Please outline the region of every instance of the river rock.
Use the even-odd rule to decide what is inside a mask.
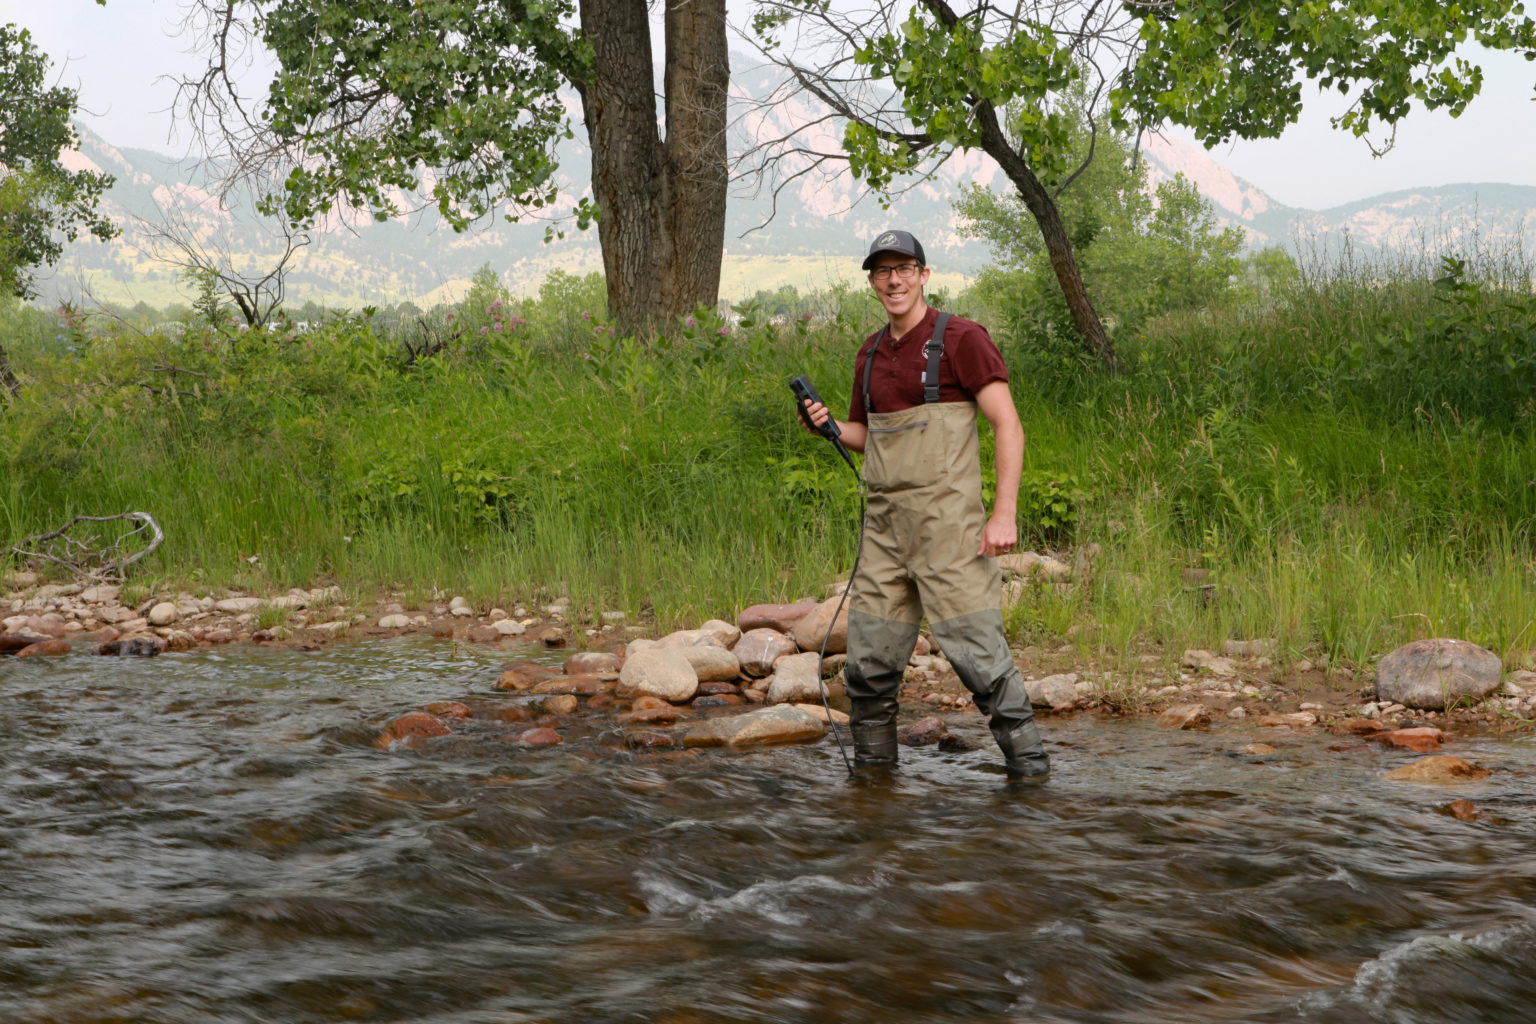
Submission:
[[[26,648],[49,638],[28,634],[5,633],[0,635],[0,655],[13,655]]]
[[[937,744],[948,731],[944,721],[936,716],[928,716],[898,728],[897,735],[898,742],[904,745],[914,747]]]
[[[620,659],[617,654],[607,652],[591,651],[574,654],[566,660],[562,670],[569,675],[585,675],[618,672]]]
[[[1211,722],[1211,715],[1208,708],[1200,704],[1190,704],[1169,708],[1160,714],[1156,723],[1163,729],[1190,730],[1209,729]]]
[[[250,597],[235,597],[215,601],[214,610],[227,614],[241,614],[253,611],[261,604],[260,598]]]
[[[620,672],[616,693],[620,696],[651,695],[675,703],[682,703],[692,699],[697,693],[699,678],[688,658],[678,648],[654,648],[637,652],[626,660]]]
[[[1033,706],[1049,708],[1073,704],[1078,698],[1076,684],[1080,678],[1076,673],[1052,674],[1039,680],[1026,680],[1026,690]]]
[[[110,624],[119,624],[130,620],[136,617],[136,613],[132,610],[122,606],[113,605],[100,608],[95,613],[95,618],[102,622]]]
[[[498,689],[519,691],[528,689],[537,684],[560,675],[549,667],[532,662],[523,661],[505,665],[495,684]]]
[[[1413,708],[1438,710],[1461,703],[1479,700],[1496,690],[1502,682],[1502,663],[1499,657],[1486,649],[1462,640],[1437,638],[1411,642],[1385,655],[1378,664],[1376,689],[1378,700],[1389,700]]]
[[[421,740],[438,736],[448,735],[451,731],[441,719],[434,715],[419,711],[408,713],[397,718],[386,726],[375,741],[375,746],[387,750],[394,749],[398,746],[418,746]]]
[[[526,633],[527,627],[519,621],[509,618],[502,618],[490,624],[501,636],[520,636]]]
[[[772,674],[775,661],[784,656],[798,653],[799,649],[794,641],[777,630],[760,628],[745,632],[732,649],[737,658],[743,673],[748,676],[761,678]]]
[[[449,614],[456,617],[469,617],[474,615],[474,609],[466,599],[461,596],[456,596],[449,601]]]
[[[27,625],[29,616],[22,614],[16,614],[8,617],[0,621],[0,633],[10,634],[17,633]]]
[[[1278,646],[1273,639],[1254,639],[1252,640],[1227,640],[1224,645],[1224,654],[1231,658],[1246,658],[1273,657]]]
[[[1025,577],[1038,574],[1049,580],[1066,579],[1071,573],[1071,568],[1065,563],[1053,557],[1032,551],[1025,551],[998,556],[996,560],[999,566],[1005,573]]]
[[[614,689],[614,679],[595,673],[588,673],[577,675],[561,675],[536,683],[530,688],[530,692],[542,694],[563,694],[587,696],[610,692]]]
[[[151,636],[132,636],[101,643],[95,652],[100,655],[114,656],[153,657],[162,652],[167,645],[162,638]]]
[[[1517,695],[1525,695],[1536,694],[1536,672],[1525,670],[1517,670],[1508,674],[1504,680],[1504,687],[1507,692],[1511,692]]]
[[[848,714],[836,709],[826,707],[819,703],[805,703],[792,706],[804,711],[824,722],[830,722],[838,725],[847,726],[850,720]]]
[[[408,628],[411,624],[411,620],[409,616],[399,613],[395,613],[382,616],[378,621],[378,627],[386,629],[399,629]]]
[[[1318,717],[1315,713],[1308,711],[1270,714],[1260,716],[1257,724],[1262,727],[1269,728],[1290,728],[1297,729],[1310,727],[1317,723]]]
[[[800,650],[821,652],[825,637],[825,653],[846,653],[847,646],[849,602],[840,597],[831,597],[822,602],[812,611],[795,623],[791,633],[794,641]]]
[[[520,734],[517,738],[519,744],[530,747],[545,747],[558,745],[563,742],[563,738],[554,728],[546,727],[539,727]]]
[[[579,706],[577,698],[571,694],[558,694],[544,697],[536,702],[536,706],[541,713],[556,715],[569,715],[575,712]]]
[[[92,604],[103,604],[116,601],[122,588],[115,585],[94,585],[83,590],[79,596],[81,601]]]
[[[807,601],[787,604],[757,604],[744,609],[738,617],[738,625],[742,633],[761,628],[767,628],[788,634],[796,623],[818,607],[818,602]]]
[[[1439,750],[1448,736],[1440,729],[1432,727],[1414,727],[1380,732],[1373,734],[1369,737],[1372,741],[1418,753],[1428,753]]]
[[[1432,783],[1458,783],[1481,780],[1491,774],[1488,770],[1455,756],[1440,755],[1420,759],[1401,766],[1386,773],[1383,777],[1390,780]]]
[[[472,710],[465,704],[461,702],[448,700],[429,703],[421,709],[425,712],[443,718],[458,718],[463,719],[472,717]]]
[[[7,573],[4,578],[5,585],[14,589],[25,589],[36,585],[39,576],[34,572],[23,570],[14,570]]]
[[[471,642],[486,644],[498,643],[504,638],[502,634],[492,626],[486,625],[477,625],[469,628],[466,635]]]
[[[624,738],[626,746],[632,749],[675,749],[679,744],[677,738],[667,733],[653,730],[637,730],[626,733]]]
[[[818,656],[814,651],[782,657],[776,664],[767,692],[766,700],[768,704],[791,704],[818,700],[821,694]]]
[[[700,682],[724,682],[737,679],[741,674],[741,667],[736,655],[726,648],[708,645],[682,647],[680,650],[693,667]]]
[[[638,707],[631,710],[623,719],[627,722],[641,724],[668,724],[676,720],[683,713],[677,708],[669,704],[662,707]]]
[[[43,656],[55,656],[68,654],[71,649],[68,643],[62,639],[53,638],[32,643],[15,652],[16,658],[23,658]]]
[[[684,747],[697,747],[724,745],[777,744],[813,741],[824,737],[828,727],[826,723],[796,705],[780,705],[710,720],[693,725],[682,738]]]

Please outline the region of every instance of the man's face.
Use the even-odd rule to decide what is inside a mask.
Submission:
[[[869,277],[871,286],[876,292],[890,319],[899,320],[914,309],[922,299],[924,287],[930,275],[929,269],[920,265],[915,258],[897,253],[885,253],[877,257]]]

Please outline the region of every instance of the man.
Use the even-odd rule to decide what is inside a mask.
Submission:
[[[1017,542],[1016,511],[1024,438],[1000,353],[982,326],[929,308],[922,292],[930,276],[922,245],[907,231],[893,230],[878,235],[862,265],[888,316],[888,324],[865,341],[856,358],[854,390],[848,422],[837,421],[847,448],[863,452],[868,505],[858,571],[852,584],[846,679],[856,763],[863,765],[895,764],[899,687],[925,613],[936,641],[988,720],[1011,777],[1042,778],[1050,772],[1024,683],[1007,647],[1001,612],[1001,574],[993,556],[1012,550]],[[982,501],[976,410],[988,419],[995,436],[996,499],[989,517]],[[811,422],[819,427],[830,415],[823,404],[806,402]]]

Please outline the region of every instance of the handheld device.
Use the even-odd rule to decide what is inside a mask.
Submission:
[[[796,398],[796,407],[804,423],[809,427],[816,430],[831,441],[840,438],[840,429],[830,416],[820,427],[816,427],[811,420],[805,406],[807,400],[819,404],[824,404],[814,387],[805,375],[799,375],[792,380],[789,385]]]

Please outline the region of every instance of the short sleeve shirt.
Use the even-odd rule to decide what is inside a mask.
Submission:
[[[921,321],[901,337],[893,340],[884,326],[864,342],[857,354],[849,421],[867,424],[863,379],[864,368],[874,348],[874,363],[870,383],[870,408],[879,413],[897,412],[924,403],[922,378],[926,368],[925,344],[931,337],[939,312],[931,307]],[[995,343],[981,324],[953,315],[947,325],[939,371],[939,401],[944,402],[974,401],[975,393],[990,382],[1008,380],[1008,369]]]

